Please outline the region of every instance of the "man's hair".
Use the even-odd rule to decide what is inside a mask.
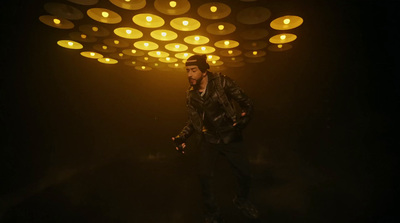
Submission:
[[[194,55],[188,58],[185,65],[187,66],[196,65],[200,70],[200,71],[204,73],[205,72],[210,68],[209,64],[207,62],[207,58],[205,54],[201,55]]]

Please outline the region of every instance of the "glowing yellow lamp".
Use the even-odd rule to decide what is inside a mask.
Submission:
[[[54,24],[58,25],[59,24],[62,22],[58,19],[56,18],[54,19],[53,20]]]
[[[198,20],[192,18],[186,17],[179,17],[172,20],[171,19],[170,25],[175,29],[182,31],[191,31],[195,30],[199,28],[201,24]]]
[[[143,33],[139,30],[133,28],[127,27],[120,27],[113,30],[116,35],[126,39],[138,39],[142,37],[143,35]]]
[[[217,41],[214,45],[219,48],[227,49],[234,48],[238,46],[239,46],[239,42],[234,40],[219,40],[221,41]]]
[[[149,71],[153,69],[149,66],[141,65],[143,66],[135,66],[135,69],[141,71]]]
[[[98,59],[103,57],[103,55],[96,52],[90,51],[82,51],[84,52],[79,53],[83,56],[87,58],[94,59]]]
[[[166,57],[164,58],[159,58],[159,62],[160,61],[164,63],[174,63],[178,61],[178,59],[171,57]]]
[[[153,56],[151,57],[159,58],[168,57],[169,55],[170,54],[164,51],[151,51],[147,53],[149,54],[147,55]]]
[[[54,16],[48,15],[44,15],[39,17],[39,20],[43,23],[49,26],[60,29],[70,29],[74,28],[74,24],[70,21],[66,19],[61,19]]]
[[[189,58],[191,56],[195,54],[185,52],[183,53],[179,53],[175,54],[175,56],[176,58],[184,60]]]
[[[88,16],[94,20],[95,20],[102,23],[111,24],[116,24],[122,21],[122,17],[117,13],[108,9],[104,8],[92,8],[87,11]]]
[[[209,42],[209,38],[204,36],[196,35],[190,35],[192,36],[188,36],[184,38],[184,42],[189,43],[187,44],[198,45],[203,45],[208,43]]]
[[[82,49],[83,47],[83,45],[77,42],[70,40],[59,40],[57,43],[59,46],[70,49]]]
[[[276,30],[288,30],[293,29],[298,27],[303,24],[303,20],[301,17],[292,15],[286,15],[288,16],[284,16],[274,19],[270,24],[271,28],[275,29]]]
[[[189,47],[183,44],[177,43],[169,43],[171,44],[166,44],[165,47],[167,50],[175,52],[182,52],[187,50],[188,48]]]
[[[176,39],[178,36],[178,34],[170,30],[155,30],[150,33],[151,37],[152,37],[157,40],[164,41],[170,41]]]
[[[134,23],[142,27],[149,28],[158,28],[164,25],[165,22],[164,19],[159,16],[153,14],[147,13],[144,13],[140,14],[134,15],[132,19]]]
[[[149,41],[138,41],[134,43],[134,46],[139,49],[143,50],[150,51],[158,49],[158,47],[159,47],[157,43]]]
[[[169,3],[170,7],[175,8],[177,6],[177,2],[175,1],[170,1]]]
[[[216,49],[214,47],[208,46],[197,46],[199,47],[195,47],[193,50],[193,52],[197,53],[198,54],[209,54],[215,52]]]
[[[277,44],[281,44],[288,43],[294,41],[297,37],[296,35],[288,33],[282,33],[284,34],[279,34],[271,37],[269,40],[272,43]]]
[[[104,64],[117,64],[118,62],[116,59],[108,58],[109,57],[105,58],[104,57],[102,58],[97,59],[98,61]]]

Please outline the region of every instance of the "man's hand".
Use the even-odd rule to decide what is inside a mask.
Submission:
[[[246,124],[241,122],[245,122],[244,121],[243,117],[246,116],[246,112],[242,112],[241,115],[241,116],[238,121],[239,122],[236,122],[232,125],[235,126],[239,126]]]
[[[172,139],[176,145],[176,150],[181,153],[183,154],[185,153],[184,151],[184,147],[185,149],[186,145],[184,142],[183,143],[181,139],[174,137],[172,137]]]

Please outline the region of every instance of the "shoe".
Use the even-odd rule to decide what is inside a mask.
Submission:
[[[247,217],[253,219],[257,219],[259,215],[259,213],[257,209],[250,201],[246,200],[245,201],[241,200],[236,197],[233,200],[233,204]]]

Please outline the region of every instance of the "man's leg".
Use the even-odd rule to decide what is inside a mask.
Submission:
[[[250,192],[251,178],[250,167],[248,159],[246,150],[242,142],[234,142],[226,145],[222,152],[228,160],[230,164],[237,182],[237,192],[235,197],[233,201],[236,207],[240,209],[247,217],[252,218],[258,218],[258,211],[254,205],[248,200],[249,192]]]
[[[219,216],[219,208],[216,203],[215,196],[212,183],[213,183],[214,168],[219,152],[217,148],[214,148],[215,145],[209,143],[203,140],[200,146],[199,161],[199,178],[201,186],[201,191],[203,200],[204,210],[206,217]]]

